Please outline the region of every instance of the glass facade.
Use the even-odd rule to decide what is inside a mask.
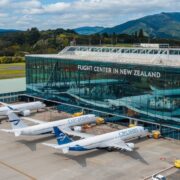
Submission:
[[[152,65],[119,64],[121,63],[100,62],[80,60],[65,59],[29,56],[26,57],[27,89],[28,94],[71,104],[112,113],[120,115],[124,118],[133,118],[167,124],[178,127],[180,127],[180,67],[169,67]]]

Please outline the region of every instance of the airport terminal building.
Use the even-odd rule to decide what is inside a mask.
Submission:
[[[26,55],[26,61],[27,93],[30,95],[58,101],[64,103],[74,105],[81,107],[100,111],[116,115],[124,119],[132,119],[150,122],[159,122],[173,126],[180,127],[180,49],[164,48],[147,48],[137,47],[131,48],[109,47],[72,46],[68,46],[57,55]]]

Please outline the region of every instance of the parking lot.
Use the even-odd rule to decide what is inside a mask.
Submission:
[[[179,154],[180,145],[178,141],[174,140],[158,139],[159,140],[145,138],[140,140],[134,140],[136,148],[133,152],[116,151],[110,152],[103,150],[94,150],[83,152],[71,152],[65,155],[60,151],[52,149],[41,144],[42,142],[57,143],[53,135],[35,136],[28,137],[26,136],[16,137],[12,134],[8,134],[4,132],[0,132],[0,179],[37,179],[48,180],[61,179],[76,180],[85,179],[89,180],[93,179],[106,180],[113,179],[130,180],[149,179],[150,176],[164,169],[168,169],[164,174],[168,176],[170,180],[172,176],[179,179],[179,173],[176,168],[172,167],[175,159],[180,159],[180,152]],[[49,111],[44,111],[31,115],[32,118],[49,121],[70,117],[70,115],[62,112],[60,113],[53,110],[47,110]],[[90,133],[97,134],[112,131],[113,129],[106,125],[100,125],[87,130]],[[1,129],[6,128],[10,128],[10,124],[4,120],[0,126]]]

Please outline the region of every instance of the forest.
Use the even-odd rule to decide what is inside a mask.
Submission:
[[[2,64],[7,63],[11,63],[24,62],[24,56],[27,54],[46,54],[57,53],[65,47],[71,45],[78,45],[109,46],[124,46],[129,47],[134,44],[141,43],[167,43],[171,46],[180,46],[180,41],[175,39],[161,39],[148,37],[144,36],[143,29],[141,29],[137,32],[131,35],[123,34],[116,34],[114,33],[110,35],[106,33],[89,35],[82,35],[78,34],[72,30],[57,29],[55,30],[45,30],[41,31],[34,27],[25,31],[20,31],[5,33],[0,33],[0,63]]]

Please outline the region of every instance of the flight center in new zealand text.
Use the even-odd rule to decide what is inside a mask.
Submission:
[[[81,65],[77,65],[77,69],[80,71],[87,71],[96,72],[105,73],[121,75],[130,76],[144,77],[159,78],[161,77],[161,73],[159,72],[148,71],[144,71],[137,69],[129,69],[121,68],[123,69],[119,68],[105,67],[95,66]]]

